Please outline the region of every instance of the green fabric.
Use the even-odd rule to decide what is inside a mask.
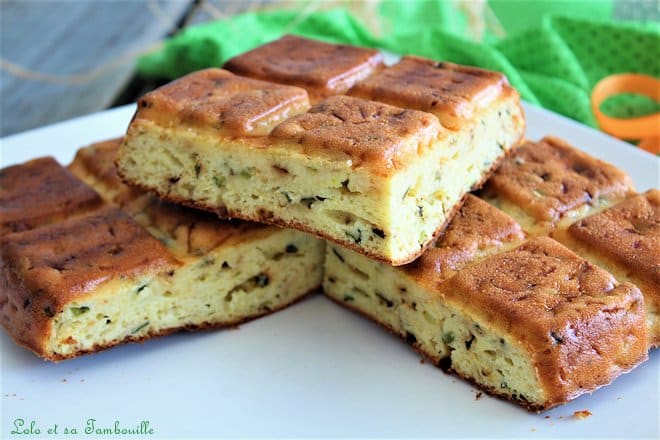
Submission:
[[[381,2],[378,7],[379,37],[372,33],[349,12],[340,8],[301,16],[300,11],[281,10],[243,14],[228,19],[187,28],[166,42],[161,50],[143,57],[138,62],[138,72],[144,76],[174,78],[205,67],[220,66],[231,57],[289,33],[330,41],[385,49],[397,53],[418,55],[491,69],[504,72],[526,101],[537,104],[589,125],[597,126],[590,107],[590,91],[598,80],[612,73],[635,72],[660,76],[660,28],[658,23],[625,23],[611,20],[613,1],[552,1],[490,0],[489,4],[507,33],[506,38],[499,38],[489,30],[483,35],[484,44],[467,39],[468,17],[451,2],[390,0]],[[639,96],[623,95],[606,100],[603,111],[614,116],[635,116],[657,111],[658,103]]]
[[[489,0],[489,5],[508,34],[515,34],[541,26],[545,16],[552,15],[569,15],[574,18],[584,18],[605,21],[612,19],[613,7],[613,1],[608,0],[504,0]]]

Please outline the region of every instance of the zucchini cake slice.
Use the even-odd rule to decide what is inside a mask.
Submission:
[[[555,231],[553,236],[593,263],[608,270],[621,282],[628,281],[638,286],[643,293],[647,312],[649,331],[649,344],[656,347],[660,346],[660,191],[655,188],[644,193],[634,196],[614,206],[571,224],[568,228]]]
[[[555,137],[546,137],[538,142],[527,141],[510,155],[495,172],[484,188],[481,194],[483,198],[514,217],[528,233],[535,235],[546,234],[556,228],[564,228],[577,219],[611,206],[634,193],[632,179],[623,171],[582,151]]]
[[[331,299],[370,318],[402,338],[437,365],[475,384],[490,394],[511,400],[531,410],[544,410],[566,402],[609,383],[619,375],[630,370],[647,358],[647,333],[643,296],[633,284],[617,282],[610,274],[581,258],[551,238],[538,236],[526,242],[526,234],[514,219],[471,194],[444,234],[421,258],[406,266],[394,267],[371,260],[353,251],[331,244],[327,246],[324,291]]]
[[[67,212],[67,206],[77,206],[86,193],[78,188],[84,187],[96,194],[91,188],[53,161],[39,179],[28,185],[34,161],[16,167],[15,184],[4,195],[27,206],[49,206],[47,186],[59,175],[66,175],[68,184],[59,186],[62,193],[72,195],[70,204],[59,204],[59,211],[51,214],[54,221],[22,232],[5,232],[0,239],[0,321],[15,341],[46,359],[56,361],[107,348],[124,342],[137,341],[179,330],[231,326],[285,307],[319,287],[321,283],[324,243],[301,232],[243,222],[223,222],[209,214],[164,203],[151,196],[127,187],[118,180],[114,163],[120,139],[81,149],[70,168],[73,173],[92,185],[107,202],[93,210],[77,215]],[[15,222],[24,221],[16,214]]]
[[[367,48],[338,44],[331,44],[292,35],[286,35],[281,38],[234,57],[226,62],[223,68],[239,75],[262,80],[302,87],[308,90],[312,102],[316,102],[329,96],[346,93],[354,84],[383,68],[383,57],[379,51]]]
[[[90,213],[27,231],[6,234],[0,238],[0,319],[4,327],[16,342],[48,360],[60,360],[132,340],[139,340],[162,331],[156,322],[151,322],[149,308],[153,291],[163,291],[169,288],[169,274],[174,272],[178,264],[161,243],[150,235],[119,209],[106,206]],[[38,197],[32,197],[33,202],[39,202]]]
[[[421,93],[440,95],[444,104],[433,110],[419,104],[419,95],[401,94],[396,106],[378,101],[377,89],[368,89],[369,99],[342,95],[329,96],[308,110],[302,104],[289,110],[289,101],[268,91],[274,88],[288,88],[288,98],[303,90],[239,77],[217,68],[188,75],[141,98],[118,158],[119,173],[128,184],[152,191],[166,200],[216,212],[221,216],[269,223],[303,230],[396,266],[415,260],[444,228],[467,192],[480,186],[508,150],[519,144],[525,125],[518,95],[501,73],[464,73],[455,85],[457,66],[419,62],[396,78],[414,82]],[[273,122],[270,133],[251,129],[248,122],[267,114]],[[237,82],[254,85],[250,90],[235,88]],[[308,72],[300,71],[300,84],[304,85]],[[253,96],[268,96],[256,106]],[[453,118],[452,126],[444,127],[441,121]],[[229,113],[239,121],[229,127]],[[389,77],[382,77],[383,87],[389,87]],[[367,79],[381,78],[380,72]],[[413,76],[410,70],[423,72]],[[451,87],[442,86],[449,80]]]

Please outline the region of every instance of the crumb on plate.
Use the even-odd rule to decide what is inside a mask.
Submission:
[[[586,419],[586,418],[591,416],[592,414],[590,411],[586,410],[582,410],[578,411],[575,411],[572,416],[578,419]]]

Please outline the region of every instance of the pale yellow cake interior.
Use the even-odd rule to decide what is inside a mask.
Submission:
[[[195,261],[189,261],[169,276],[147,276],[134,279],[120,279],[101,284],[93,295],[67,305],[64,311],[53,318],[51,336],[48,344],[50,352],[63,356],[104,346],[118,340],[137,339],[174,329],[237,324],[245,320],[282,308],[319,286],[323,268],[323,242],[294,231],[283,229],[260,239],[233,246],[220,247]]]
[[[412,344],[439,365],[449,367],[463,377],[473,380],[491,392],[542,406],[546,399],[533,365],[524,349],[507,335],[500,332],[461,310],[448,304],[436,293],[424,288],[416,281],[407,277],[401,270],[366,258],[350,250],[328,245],[323,289],[326,295],[338,302],[372,317]]]

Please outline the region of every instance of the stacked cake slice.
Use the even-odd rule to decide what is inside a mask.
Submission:
[[[651,246],[660,239],[658,210],[651,210],[651,194],[634,196],[629,177],[612,166],[591,157],[551,137],[537,143],[528,142],[513,153],[486,184],[483,200],[470,195],[441,237],[415,262],[399,267],[390,267],[338,246],[328,245],[323,291],[335,301],[368,316],[401,337],[436,364],[474,382],[492,394],[511,399],[531,409],[547,409],[603,386],[646,359],[648,346],[660,336],[657,326],[657,299],[651,267],[658,271],[659,255]],[[620,258],[631,276],[615,276],[587,260],[599,264],[584,248],[572,246],[576,253],[546,235],[562,235],[564,230],[594,224],[602,215],[634,204],[640,236],[609,247],[610,261]],[[647,266],[634,267],[630,258],[636,245]],[[611,229],[600,228],[600,246],[605,246],[607,234],[615,235]],[[627,197],[631,197],[608,211],[597,212]],[[637,288],[627,281],[645,280]]]
[[[627,174],[554,138],[523,143],[525,122],[518,95],[501,73],[409,56],[387,67],[378,51],[287,36],[229,60],[225,66],[195,72],[143,96],[123,142],[111,141],[82,149],[67,170],[46,159],[2,170],[2,199],[12,208],[2,211],[1,321],[18,342],[53,360],[181,328],[229,325],[285,306],[321,284],[327,297],[378,322],[437,364],[489,392],[535,410],[547,409],[608,384],[646,359],[648,347],[660,344],[660,215],[658,190],[636,195]]]
[[[117,177],[114,161],[119,144],[118,140],[91,146],[80,151],[68,170],[47,157],[4,169],[0,173],[0,194],[2,235],[0,239],[0,321],[17,343],[50,360],[60,360],[103,349],[123,342],[140,340],[178,330],[230,326],[282,308],[318,288],[321,282],[324,246],[321,241],[300,232],[243,222],[223,222],[205,213],[164,203],[151,196],[125,186]]]
[[[409,262],[418,257],[446,225],[467,192],[479,187],[507,152],[520,143],[525,125],[518,95],[502,74],[407,56],[392,67],[377,66],[373,50],[330,45],[289,36],[229,61],[226,67],[261,79],[248,79],[221,69],[209,69],[189,75],[142,97],[121,149],[118,166],[123,179],[131,184],[155,192],[160,198],[216,212],[221,216],[262,222],[301,229],[395,266]],[[310,107],[308,93],[303,87],[309,86],[315,96],[328,96]],[[287,86],[264,81],[263,77],[284,81]],[[330,70],[324,52],[334,53]]]

